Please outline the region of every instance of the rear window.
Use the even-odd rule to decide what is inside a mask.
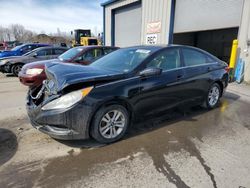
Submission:
[[[205,55],[202,53],[198,51],[190,49],[182,49],[183,56],[184,60],[185,66],[193,66],[205,64],[207,63],[207,59],[206,55]]]
[[[37,52],[37,56],[46,56],[51,55],[51,49],[43,49],[45,50],[41,50]]]
[[[54,54],[56,55],[60,55],[66,51],[67,50],[59,49],[54,49]]]

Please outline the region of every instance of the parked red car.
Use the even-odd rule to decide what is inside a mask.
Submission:
[[[31,63],[24,65],[18,76],[21,83],[27,86],[34,87],[40,86],[42,83],[46,78],[45,71],[44,72],[45,64],[48,63],[52,62],[61,63],[74,63],[84,65],[92,64],[91,63],[105,55],[110,53],[118,49],[118,47],[100,46],[80,46],[78,47],[72,48],[62,54],[56,59],[41,61],[39,61]]]

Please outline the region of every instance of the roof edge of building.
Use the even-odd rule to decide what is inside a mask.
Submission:
[[[105,2],[101,3],[101,6],[106,6],[113,3],[117,1],[121,1],[119,0],[108,0]]]

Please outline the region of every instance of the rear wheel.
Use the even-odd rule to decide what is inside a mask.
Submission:
[[[220,99],[221,93],[222,92],[220,86],[216,83],[214,83],[209,89],[204,102],[203,106],[208,109],[212,109],[216,107],[218,104]]]
[[[127,110],[123,106],[119,105],[112,105],[110,106],[104,107],[97,111],[95,115],[92,123],[91,132],[91,136],[99,142],[102,143],[111,143],[116,141],[122,138],[126,132],[127,129],[129,124],[129,116]]]
[[[11,71],[15,76],[19,76],[18,75],[21,70],[23,65],[21,64],[15,64],[17,65],[13,65]]]

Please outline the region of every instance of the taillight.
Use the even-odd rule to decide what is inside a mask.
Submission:
[[[230,69],[228,66],[226,67],[225,68],[226,72],[229,73]]]

